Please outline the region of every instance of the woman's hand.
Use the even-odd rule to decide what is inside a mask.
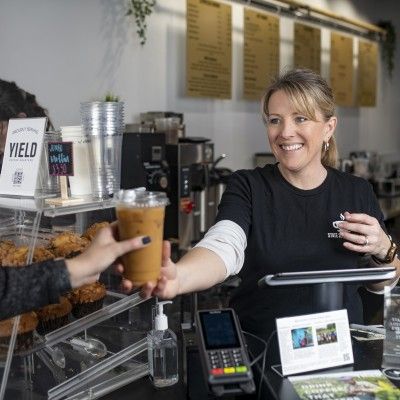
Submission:
[[[160,277],[156,284],[152,282],[148,282],[141,287],[140,294],[142,298],[148,298],[152,296],[156,296],[163,299],[171,299],[179,294],[179,282],[176,264],[170,259],[171,251],[170,243],[167,241],[163,241],[163,250],[161,270]],[[124,291],[131,291],[133,288],[132,282],[124,279],[122,283]],[[122,272],[123,268],[119,268],[119,271]]]
[[[384,259],[391,245],[389,238],[380,225],[377,219],[366,214],[345,212],[344,214],[345,220],[339,223],[340,230],[339,231],[340,236],[345,240],[343,244],[344,247],[350,250],[361,253],[366,253],[373,255],[379,259]]]
[[[107,268],[122,255],[130,251],[145,247],[147,243],[143,245],[143,236],[118,242],[118,236],[117,223],[115,222],[100,230],[97,234],[89,247],[81,254],[74,258],[66,260],[66,264],[70,275],[71,287],[78,287],[84,284],[94,282],[99,278],[99,274]]]

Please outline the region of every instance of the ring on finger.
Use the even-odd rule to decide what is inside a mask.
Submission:
[[[368,236],[366,236],[365,234],[364,239],[363,247],[364,246],[370,245],[369,244]]]

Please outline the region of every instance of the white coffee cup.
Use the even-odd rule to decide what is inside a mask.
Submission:
[[[61,131],[62,141],[73,142],[73,158],[74,176],[68,176],[69,180],[71,196],[78,197],[92,194],[92,190],[90,176],[90,170],[88,144],[90,139],[85,136],[81,126],[61,126]]]

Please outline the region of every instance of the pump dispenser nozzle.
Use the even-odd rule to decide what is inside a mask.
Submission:
[[[172,304],[172,301],[162,301],[156,303],[156,307],[155,326],[155,330],[164,330],[168,329],[168,321],[167,317],[164,313],[164,305],[167,304]]]

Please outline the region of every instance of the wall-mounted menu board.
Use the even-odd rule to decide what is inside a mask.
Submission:
[[[336,104],[343,106],[353,106],[353,41],[352,37],[332,32],[331,34],[330,71],[330,83],[334,93]]]
[[[227,99],[231,98],[232,58],[232,27],[231,6],[211,0],[187,0],[187,12],[186,87],[187,96],[221,98]]]
[[[259,100],[262,94],[273,77],[279,74],[279,18],[268,14],[244,8],[244,97],[247,99],[254,99]]]
[[[307,68],[319,73],[321,72],[321,29],[298,23],[294,23],[294,66],[297,68]]]
[[[378,45],[373,42],[359,41],[358,68],[358,106],[375,106],[376,104],[377,69]]]

